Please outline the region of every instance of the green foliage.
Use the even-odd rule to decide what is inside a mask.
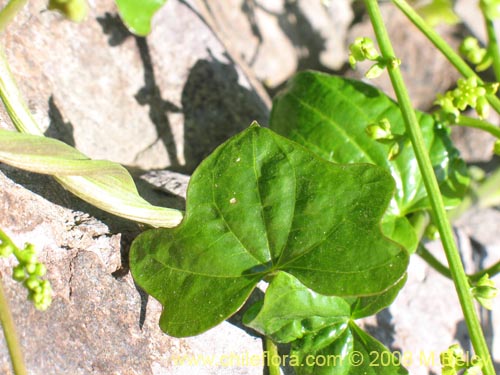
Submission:
[[[291,364],[295,366],[297,374],[374,374],[378,373],[389,374],[407,374],[407,371],[403,369],[382,344],[356,326],[353,319],[373,314],[391,304],[397,293],[404,283],[404,279],[387,292],[375,298],[344,299],[340,297],[320,295],[307,288],[292,276],[280,271],[272,280],[266,292],[265,299],[250,307],[245,314],[243,322],[250,327],[279,343],[291,343]],[[379,359],[389,355],[392,359],[381,365]],[[378,363],[383,369],[376,369]]]
[[[156,230],[143,233],[132,244],[130,259],[131,271],[137,283],[165,306],[160,323],[163,330],[173,336],[187,336],[200,333],[220,323],[238,310],[261,279],[274,276],[279,270],[291,274],[309,288],[320,294],[353,297],[378,295],[389,289],[401,279],[407,267],[408,255],[403,248],[385,238],[380,232],[379,221],[391,198],[394,186],[391,176],[380,167],[367,164],[342,165],[330,163],[300,146],[264,128],[253,126],[222,145],[201,164],[192,176],[187,195],[187,213],[180,226],[170,230]]]
[[[428,210],[430,206],[416,159],[412,148],[403,146],[396,158],[390,158],[392,144],[384,144],[373,138],[366,130],[368,125],[388,121],[391,125],[391,134],[403,135],[405,131],[404,122],[398,105],[382,92],[364,83],[343,78],[312,72],[304,72],[296,75],[274,101],[270,124],[271,129],[301,144],[329,161],[340,163],[371,163],[381,166],[390,172],[396,183],[397,191],[383,222],[390,222],[384,228],[405,228],[398,232],[383,231],[396,241],[396,237],[409,240],[405,244],[412,251],[416,250],[417,238],[414,234],[410,243],[411,226],[406,221],[409,214],[422,210]],[[417,116],[423,133],[426,146],[436,173],[446,205],[452,207],[460,202],[468,185],[465,165],[459,157],[458,151],[453,147],[447,131],[439,126],[431,116],[418,111]]]
[[[418,12],[426,21],[430,26],[435,26],[441,23],[452,24],[457,24],[460,20],[456,13],[454,12],[453,8],[453,4],[452,0],[432,0],[432,2],[422,6],[416,8]]]
[[[467,79],[460,78],[457,82],[457,88],[447,92],[443,95],[439,95],[435,103],[441,107],[442,111],[452,116],[452,120],[456,118],[460,115],[460,111],[464,111],[468,107],[475,108],[480,118],[484,118],[488,116],[489,110],[489,106],[487,96],[495,94],[497,92],[499,84],[498,83],[488,84],[479,83],[477,78],[474,76]]]
[[[129,29],[133,33],[140,36],[145,36],[151,32],[151,21],[155,13],[165,4],[167,0],[115,0],[120,14],[125,24]]]
[[[182,218],[182,214],[177,210],[153,206],[139,196],[134,181],[126,169],[119,164],[107,161],[92,160],[74,148],[57,140],[45,137],[8,131],[0,129],[0,161],[18,168],[38,173],[48,174],[56,176],[62,184],[78,196],[96,206],[114,214],[155,226],[171,227],[177,225]]]
[[[500,17],[500,1],[498,0],[480,0],[479,5],[485,17],[492,20],[497,19]]]
[[[480,47],[479,42],[475,37],[469,36],[464,39],[461,44],[459,48],[460,54],[473,64],[476,65],[476,71],[479,72],[483,71],[487,69],[493,64],[493,60],[492,56],[488,53],[487,49]]]

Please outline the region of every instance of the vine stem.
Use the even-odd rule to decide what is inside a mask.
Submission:
[[[265,340],[265,346],[267,353],[267,366],[269,370],[269,375],[280,375],[281,373],[279,364],[280,362],[280,358],[279,360],[275,360],[273,359],[279,356],[278,351],[278,349],[275,343],[270,338],[266,336],[264,342]]]
[[[489,19],[483,12],[484,20],[485,18],[486,29],[488,37],[488,52],[493,60],[493,68],[495,75],[497,81],[500,80],[500,51],[497,37],[495,31],[495,26],[493,20]]]
[[[485,83],[453,49],[450,45],[435,32],[413,9],[405,0],[391,0],[406,16],[434,45],[465,78],[476,77],[479,84],[480,83]],[[487,98],[490,104],[495,111],[500,114],[500,99],[494,95],[490,94]]]
[[[467,277],[461,261],[459,253],[455,243],[451,226],[447,216],[437,180],[423,140],[423,136],[412,105],[398,64],[388,64],[388,70],[393,88],[395,92],[415,154],[432,209],[432,216],[439,231],[454,283],[463,312],[475,352],[483,361],[483,375],[496,375],[489,352],[475,308]],[[388,61],[395,60],[394,51],[378,5],[378,0],[364,0],[382,55]]]
[[[27,373],[24,363],[22,352],[17,336],[14,322],[4,292],[2,282],[0,276],[0,320],[9,352],[13,369],[15,375],[26,375]]]
[[[489,133],[495,137],[500,139],[500,128],[484,120],[463,115],[459,115],[455,123],[450,125],[455,125],[469,127],[479,129],[485,131]]]
[[[0,33],[4,32],[6,28],[11,22],[23,7],[24,7],[28,0],[11,0],[0,12]]]
[[[451,279],[451,274],[449,268],[442,263],[423,245],[419,243],[416,253],[439,273],[447,278]],[[477,272],[473,274],[468,275],[469,280],[472,282],[476,282],[480,280],[483,276],[487,274],[491,277],[495,276],[496,274],[500,273],[500,261],[487,268]]]

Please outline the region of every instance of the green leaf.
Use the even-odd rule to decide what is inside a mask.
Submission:
[[[361,297],[356,299],[354,303],[351,304],[351,319],[359,319],[373,315],[377,313],[387,307],[391,305],[397,296],[400,290],[405,284],[407,280],[407,274],[399,280],[399,281],[390,288],[383,293],[378,295],[366,297]]]
[[[119,216],[154,226],[173,227],[183,219],[180,211],[151,205],[139,196],[134,181],[126,169],[119,164],[107,161],[92,160],[74,148],[57,140],[46,137],[3,130],[0,129],[0,161],[15,167],[37,173],[54,175],[61,184],[76,195],[97,207]]]
[[[390,305],[405,281],[405,277],[388,291],[380,296],[360,298],[351,304],[346,300],[339,297],[319,295],[303,285],[295,277],[280,271],[268,286],[264,300],[252,306],[244,315],[243,323],[279,343],[291,343],[290,364],[296,367],[297,374],[404,374],[408,373],[400,365],[399,358],[395,357],[381,344],[357,327],[352,320],[372,314]]]
[[[344,298],[333,296],[327,296],[319,294],[307,288],[291,275],[279,271],[266,290],[265,300],[251,306],[244,315],[243,323],[279,343],[289,343],[310,334],[332,325],[339,327],[345,326],[351,315],[351,306]]]
[[[406,216],[402,217],[388,215],[383,218],[382,223],[382,232],[388,237],[405,247],[410,254],[413,254],[416,250],[418,245],[419,239],[416,232],[414,228]]]
[[[252,126],[215,150],[197,169],[191,179],[187,195],[187,212],[180,226],[171,230],[156,230],[143,233],[132,244],[130,259],[131,271],[136,281],[143,289],[161,302],[165,307],[159,323],[163,330],[173,336],[186,336],[198,334],[218,324],[237,311],[260,280],[279,271],[289,272],[314,291],[327,295],[348,296],[366,296],[379,294],[398,282],[406,270],[409,256],[404,249],[381,235],[379,221],[387,206],[394,188],[392,177],[381,168],[369,164],[335,165],[267,129]]]
[[[115,0],[120,14],[124,22],[131,32],[140,36],[145,36],[149,34],[151,30],[151,20],[156,12],[166,3],[166,0]]]
[[[302,72],[295,76],[274,100],[270,124],[271,129],[303,145],[329,161],[340,163],[357,163],[364,162],[378,165],[390,171],[396,183],[397,190],[384,221],[408,229],[408,225],[402,221],[394,222],[398,218],[402,218],[415,211],[430,209],[430,205],[414,153],[410,145],[406,144],[395,159],[388,160],[390,145],[381,143],[371,138],[365,131],[368,126],[387,119],[391,125],[392,134],[401,135],[406,132],[401,112],[395,102],[379,90],[361,82],[314,72]],[[453,146],[446,130],[440,127],[430,115],[417,112],[417,116],[440,186],[446,206],[451,208],[459,203],[468,186],[465,164],[460,158],[458,152]],[[406,240],[404,245],[412,249],[416,248],[415,238]]]

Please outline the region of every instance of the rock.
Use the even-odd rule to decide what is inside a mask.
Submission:
[[[214,2],[210,4],[210,12],[222,36],[247,63],[259,79],[272,89],[281,85],[297,71],[308,69],[327,71],[339,70],[347,61],[346,37],[348,28],[353,18],[351,7],[351,0],[320,1],[290,0],[256,1],[233,0],[222,3]]]
[[[262,374],[262,366],[247,367],[243,366],[195,366],[191,362],[207,357],[216,361],[226,358],[242,358],[246,355],[260,355],[262,348],[260,339],[249,335],[233,324],[227,322],[213,330],[194,338],[176,339],[163,334],[158,325],[162,305],[138,291],[128,271],[126,257],[130,241],[139,231],[135,225],[121,223],[120,219],[107,218],[102,221],[83,212],[61,207],[16,184],[0,172],[0,203],[1,207],[0,226],[20,246],[27,242],[35,244],[41,261],[47,265],[48,275],[54,290],[53,305],[45,312],[37,312],[27,298],[25,289],[9,277],[13,260],[0,262],[0,272],[17,326],[27,365],[30,374],[159,374],[190,374],[195,367],[198,374]],[[38,188],[55,193],[75,207],[81,204],[44,176],[45,184],[38,180]],[[4,341],[0,346],[0,371],[10,373],[10,364]],[[2,166],[3,171],[19,181],[34,177]]]
[[[112,160],[133,167],[145,169],[170,167],[185,172],[191,172],[202,159],[231,135],[249,126],[252,121],[267,124],[268,111],[239,68],[226,55],[222,44],[186,2],[169,1],[155,17],[152,34],[146,38],[136,38],[126,30],[117,16],[113,0],[100,1],[93,4],[87,20],[80,25],[63,20],[59,14],[45,11],[46,0],[31,1],[0,39],[4,46],[10,65],[31,110],[47,134],[61,138],[92,158]],[[6,114],[1,112],[0,119],[8,123]]]

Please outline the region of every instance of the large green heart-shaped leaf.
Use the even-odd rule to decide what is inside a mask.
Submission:
[[[379,222],[391,198],[394,186],[391,176],[379,167],[367,164],[337,165],[320,158],[296,143],[258,126],[253,126],[229,140],[210,155],[193,174],[188,190],[186,215],[180,226],[171,230],[154,230],[143,233],[132,244],[130,259],[131,271],[137,283],[165,306],[159,325],[172,336],[186,336],[198,334],[220,323],[238,310],[261,278],[283,270],[295,276],[305,285],[318,293],[342,296],[368,296],[382,293],[400,280],[407,267],[408,255],[405,249],[381,235]]]
[[[249,308],[244,316],[243,323],[279,343],[291,343],[291,363],[299,374],[407,374],[398,361],[385,347],[359,328],[352,320],[374,313],[391,304],[404,282],[404,278],[388,291],[377,298],[359,298],[352,302],[340,297],[320,295],[301,284],[296,278],[280,271],[273,279],[267,289],[265,298]]]
[[[287,86],[274,100],[270,124],[271,129],[305,146],[327,160],[340,163],[354,163],[365,162],[378,165],[390,171],[396,183],[397,190],[389,209],[387,220],[393,221],[397,218],[404,218],[412,212],[429,209],[430,205],[414,153],[410,145],[404,146],[398,157],[393,160],[388,160],[389,145],[380,143],[370,138],[366,133],[367,126],[384,119],[389,119],[393,134],[405,134],[405,126],[399,106],[381,91],[361,82],[314,72],[303,72],[296,75]],[[445,203],[449,207],[458,204],[463,196],[468,184],[465,166],[457,151],[453,146],[446,130],[438,126],[432,116],[417,111],[417,115],[428,151],[438,179]],[[409,229],[409,224],[400,219],[397,225]],[[412,242],[411,247],[416,248],[416,237]]]
[[[120,14],[124,22],[131,32],[140,36],[145,36],[149,34],[151,30],[151,20],[155,13],[165,4],[166,0],[115,0]]]

